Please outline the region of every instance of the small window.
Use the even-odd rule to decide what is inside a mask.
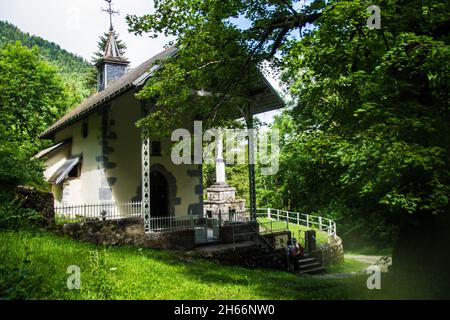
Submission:
[[[81,175],[81,163],[78,163],[77,165],[73,167],[71,171],[69,172],[68,177],[69,178],[79,178]]]
[[[88,136],[88,122],[86,121],[85,120],[82,124],[82,136],[83,138],[87,138]]]
[[[152,141],[151,146],[151,156],[161,156],[161,142],[159,141]]]

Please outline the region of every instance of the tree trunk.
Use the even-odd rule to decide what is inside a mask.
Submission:
[[[399,236],[393,251],[393,272],[395,279],[402,288],[409,291],[416,290],[420,290],[424,298],[450,298],[450,222],[449,215],[432,215],[426,212],[422,212],[415,215],[408,216],[400,227]]]

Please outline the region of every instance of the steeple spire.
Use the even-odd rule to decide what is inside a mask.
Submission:
[[[108,59],[115,58],[123,59],[120,53],[120,51],[118,47],[114,32],[114,30],[110,30],[107,41],[105,47],[104,55],[103,57]]]
[[[108,36],[106,44],[104,50],[103,56],[96,64],[98,71],[98,77],[97,90],[100,91],[104,90],[110,83],[116,80],[125,74],[129,63],[127,60],[122,57],[115,37],[115,33],[112,22],[112,18],[113,14],[117,14],[120,12],[112,10],[112,0],[105,0],[109,5],[108,9],[102,9],[102,11],[107,12],[110,17],[110,27]]]

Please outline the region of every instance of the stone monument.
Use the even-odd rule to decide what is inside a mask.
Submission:
[[[223,145],[222,138],[220,135],[217,139],[217,144],[216,146],[217,150],[215,162],[216,162],[216,182],[207,189],[207,200],[204,201],[204,215],[208,218],[218,219],[224,221],[239,221],[243,220],[245,208],[245,201],[242,199],[236,199],[235,192],[236,194],[236,189],[230,186],[226,183],[225,164],[223,157]]]

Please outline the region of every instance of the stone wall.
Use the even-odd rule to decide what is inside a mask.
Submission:
[[[344,252],[341,238],[337,236],[329,237],[328,243],[318,247],[312,254],[318,261],[323,262],[324,266],[327,266],[342,262],[344,259]]]
[[[23,208],[32,209],[38,213],[42,214],[43,219],[41,222],[41,226],[53,226],[55,222],[54,204],[54,200],[52,192],[45,192],[39,191],[31,187],[20,186],[16,188],[15,194],[17,198],[20,202]]]
[[[226,224],[220,227],[220,240],[225,243],[233,243],[233,231],[235,235],[235,241],[243,241],[254,240],[256,235],[255,234],[255,230],[259,230],[258,229],[257,223],[238,223],[234,224],[230,223],[231,224]]]
[[[183,230],[167,232],[145,234],[143,220],[139,218],[130,218],[130,219],[99,221],[94,221],[79,223],[66,224],[58,227],[57,231],[62,234],[68,235],[75,239],[101,245],[128,245],[152,248],[165,249],[192,249],[195,245],[195,237],[194,230]]]
[[[237,247],[236,250],[232,249],[203,253],[199,254],[203,257],[207,259],[224,265],[239,266],[250,268],[267,268],[281,270],[287,270],[287,261],[286,254],[284,249],[275,251],[275,255],[271,250],[264,250],[261,246],[256,246],[242,247]]]

